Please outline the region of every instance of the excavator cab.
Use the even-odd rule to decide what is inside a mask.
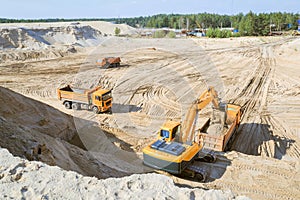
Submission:
[[[176,141],[180,133],[180,129],[181,129],[180,123],[171,121],[168,121],[163,125],[158,133],[158,138],[162,140],[165,140],[166,142],[170,142],[175,140],[176,138]]]

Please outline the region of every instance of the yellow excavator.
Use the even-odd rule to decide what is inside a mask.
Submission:
[[[190,107],[183,123],[171,121],[168,121],[163,125],[158,133],[158,138],[143,149],[143,161],[145,165],[174,174],[182,174],[194,178],[199,181],[204,181],[206,174],[200,166],[193,165],[194,161],[214,162],[216,158],[213,153],[215,151],[224,151],[225,148],[230,139],[239,126],[241,115],[241,107],[237,105],[222,103],[213,87],[210,87],[202,93]],[[213,116],[206,121],[203,126],[196,130],[198,114],[200,110],[204,109],[211,102],[213,106]]]

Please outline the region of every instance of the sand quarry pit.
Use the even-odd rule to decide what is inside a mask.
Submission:
[[[229,151],[218,153],[218,160],[215,164],[200,163],[209,173],[208,179],[204,184],[169,175],[171,191],[176,191],[178,187],[187,189],[182,196],[170,194],[169,198],[199,198],[205,194],[209,199],[231,198],[276,199],[300,199],[300,173],[299,159],[300,155],[300,71],[298,66],[300,62],[300,37],[257,37],[225,39],[189,38],[165,39],[151,39],[109,36],[115,28],[110,24],[99,22],[86,22],[82,24],[58,23],[38,25],[18,24],[11,26],[1,25],[0,45],[1,49],[0,78],[0,121],[1,147],[8,149],[11,154],[32,161],[38,161],[86,176],[98,178],[105,181],[110,177],[117,182],[141,180],[145,185],[150,186],[143,179],[153,180],[153,185],[165,181],[165,175],[151,174],[155,171],[142,164],[142,148],[155,138],[157,131],[166,119],[181,120],[190,105],[207,86],[214,86],[222,99],[242,106],[243,114],[241,125]],[[69,84],[84,88],[91,88],[97,85],[113,90],[113,114],[97,114],[84,110],[75,111],[65,109],[56,96],[56,88]],[[96,60],[107,56],[120,56],[122,61],[121,66],[117,68],[101,69],[95,65]],[[135,33],[133,28],[122,24],[121,29],[131,34]],[[158,194],[152,191],[148,197],[158,198]],[[5,174],[2,169],[0,178],[3,182]],[[105,187],[105,182],[100,182],[98,187]],[[198,193],[208,188],[208,193]],[[135,192],[143,190],[141,185]],[[44,194],[39,190],[35,190],[37,194]],[[16,180],[22,183],[22,178]]]

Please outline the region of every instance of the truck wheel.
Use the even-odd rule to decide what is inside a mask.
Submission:
[[[72,109],[75,110],[79,110],[79,106],[80,107],[78,103],[73,103],[72,105]]]
[[[92,109],[95,114],[99,114],[99,110],[98,107],[94,106]]]
[[[120,65],[120,63],[116,63],[116,67],[119,67]]]
[[[67,101],[65,102],[64,103],[65,108],[70,109],[71,109],[71,103]]]

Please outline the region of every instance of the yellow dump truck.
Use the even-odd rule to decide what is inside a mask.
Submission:
[[[78,110],[81,109],[85,109],[92,110],[95,114],[106,112],[110,112],[111,114],[112,103],[112,99],[111,90],[101,89],[101,87],[99,86],[92,89],[87,89],[77,88],[71,87],[69,84],[65,87],[57,89],[57,93],[58,99],[62,101],[65,108],[70,109]]]

